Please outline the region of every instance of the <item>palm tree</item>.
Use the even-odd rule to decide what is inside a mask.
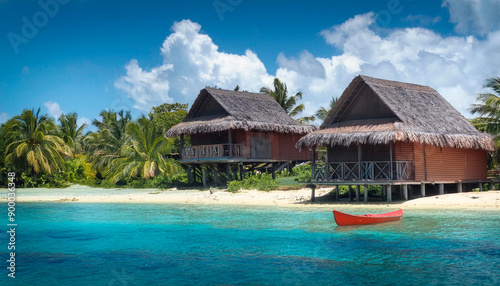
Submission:
[[[80,139],[82,138],[84,130],[87,126],[85,123],[78,127],[78,114],[74,112],[66,115],[62,114],[59,118],[60,125],[59,130],[60,136],[68,146],[72,149],[73,153],[77,153],[81,152],[81,148]]]
[[[121,179],[142,177],[143,178],[149,178],[154,177],[160,174],[175,174],[180,170],[177,164],[173,161],[165,159],[163,154],[167,153],[173,149],[173,140],[165,138],[164,136],[157,136],[157,128],[153,121],[143,116],[135,122],[128,123],[126,129],[128,139],[122,147],[120,151],[120,158],[113,159],[110,170],[110,179],[115,183]]]
[[[267,94],[272,96],[285,111],[289,115],[292,117],[298,116],[304,109],[304,104],[298,104],[297,106],[298,101],[302,99],[302,92],[298,92],[293,96],[288,96],[288,92],[286,84],[281,82],[278,78],[275,78],[273,84],[274,90],[270,88],[266,87],[262,87],[260,90],[261,93]],[[306,123],[314,120],[313,115],[308,117],[302,117],[295,119],[300,123]]]
[[[55,123],[46,115],[40,115],[40,107],[36,112],[33,110],[24,109],[21,115],[15,117],[6,124],[7,130],[7,136],[11,143],[7,147],[6,152],[5,163],[14,165],[30,169],[32,174],[43,172],[49,174],[55,171],[60,170],[64,162],[64,158],[73,155],[70,149],[65,143],[63,139],[53,134],[56,129]]]
[[[500,162],[500,77],[493,77],[486,80],[484,87],[493,90],[493,93],[484,93],[478,94],[477,99],[478,103],[473,105],[470,111],[474,114],[478,114],[481,116],[473,120],[472,122],[476,128],[480,128],[493,135],[496,148],[494,156],[494,160],[496,163]]]
[[[317,111],[315,114],[315,117],[323,121],[325,120],[331,109],[339,99],[338,97],[334,97],[332,96],[329,106],[329,107],[327,110],[325,107],[321,106]]]
[[[98,128],[98,132],[89,134],[85,137],[84,142],[86,149],[86,154],[92,164],[93,168],[102,174],[105,173],[107,168],[111,165],[112,161],[120,157],[120,152],[121,148],[127,139],[126,131],[126,127],[129,122],[131,122],[131,116],[130,111],[126,111],[120,110],[118,113],[113,110],[104,110],[100,112],[101,121],[95,119],[92,124]]]

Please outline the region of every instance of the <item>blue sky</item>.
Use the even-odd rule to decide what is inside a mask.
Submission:
[[[291,92],[303,91],[307,116],[330,101],[331,96],[339,96],[353,77],[359,74],[428,85],[436,89],[466,117],[471,117],[467,110],[474,101],[476,93],[481,92],[484,79],[500,74],[500,0],[431,1],[399,0],[369,1],[274,1],[270,0],[144,1],[50,0],[30,1],[0,0],[1,37],[0,46],[0,122],[20,113],[23,108],[39,108],[55,117],[63,113],[78,111],[82,122],[90,122],[104,109],[129,109],[137,116],[164,102],[192,103],[199,90],[208,85],[231,89],[238,85],[249,91],[257,91],[262,85],[270,86],[275,75],[287,83]]]

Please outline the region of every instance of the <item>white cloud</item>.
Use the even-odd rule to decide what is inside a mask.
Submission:
[[[47,108],[48,112],[49,115],[57,120],[63,113],[63,112],[60,108],[59,104],[57,102],[47,101],[48,102],[44,102],[44,106]]]
[[[88,127],[84,129],[88,129],[91,125],[91,120],[85,117],[78,117],[77,122],[77,126],[79,127],[84,124],[88,125],[86,126]]]
[[[266,68],[253,51],[247,50],[244,55],[238,55],[221,52],[208,35],[200,33],[201,26],[189,20],[174,23],[172,27],[173,33],[166,38],[162,46],[161,51],[163,62],[160,66],[147,71],[143,70],[134,58],[126,65],[127,75],[120,78],[115,82],[115,87],[121,90],[134,101],[134,107],[144,112],[148,112],[153,106],[168,102],[178,101],[191,103],[198,94],[199,90],[207,85],[230,89],[237,85],[246,90],[257,90],[264,85],[272,84],[273,77],[267,74]]]
[[[316,58],[325,68],[326,76],[311,78],[309,73],[283,65],[277,71],[277,76],[297,90],[303,90],[307,113],[312,113],[321,105],[326,106],[332,96],[339,96],[355,75],[362,74],[387,79],[428,85],[440,92],[450,103],[466,116],[470,116],[468,109],[475,101],[476,93],[481,92],[482,81],[491,76],[498,76],[500,61],[500,31],[488,33],[483,41],[472,36],[464,37],[444,37],[428,29],[420,28],[394,29],[385,36],[378,35],[371,27],[375,20],[373,13],[356,16],[341,24],[321,32],[326,42],[340,50],[342,54],[328,58]],[[283,55],[279,62],[288,63]]]
[[[0,124],[4,123],[9,119],[9,115],[8,114],[4,112],[0,112]]]
[[[500,28],[500,0],[463,0],[459,1],[453,0],[443,0],[442,6],[448,8],[450,15],[450,21],[456,25],[455,30],[460,33],[469,33],[467,32],[478,33],[484,35]]]
[[[321,106],[327,106],[331,98],[340,96],[351,80],[358,74],[431,86],[438,91],[465,116],[471,116],[468,110],[471,104],[475,102],[476,93],[483,91],[481,87],[486,78],[498,75],[500,63],[500,31],[490,31],[480,38],[473,36],[444,36],[425,28],[412,28],[385,30],[384,37],[377,32],[374,13],[367,13],[353,17],[343,23],[320,32],[327,44],[334,46],[331,57],[317,57],[305,50],[296,57],[288,57],[282,53],[277,56],[278,69],[274,75],[287,83],[291,95],[301,90],[304,95],[305,115],[311,115]],[[191,104],[201,88],[207,85],[230,89],[238,85],[244,90],[257,91],[263,86],[272,86],[273,75],[268,73],[264,65],[255,53],[250,50],[241,55],[222,52],[208,35],[200,33],[201,26],[189,20],[174,23],[171,35],[166,37],[161,49],[163,64],[150,70],[144,70],[136,60],[131,60],[126,67],[126,75],[116,80],[115,87],[124,92],[127,97],[134,102],[134,107],[146,113],[151,107],[166,102],[185,102]]]

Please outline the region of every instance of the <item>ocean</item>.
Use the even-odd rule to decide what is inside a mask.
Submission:
[[[428,210],[407,210],[401,221],[372,225],[345,227],[337,227],[330,209],[310,207],[270,207],[211,205],[88,203],[19,203],[16,208],[16,279],[8,277],[7,263],[9,234],[3,230],[1,237],[2,259],[5,265],[0,285],[255,285],[500,285],[500,211]],[[351,209],[338,209],[354,213],[372,213],[388,211],[374,208],[369,210]],[[5,207],[5,229],[7,230],[7,211]]]

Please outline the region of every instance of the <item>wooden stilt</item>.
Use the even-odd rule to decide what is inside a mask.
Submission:
[[[364,201],[365,203],[368,202],[368,185],[364,185]]]
[[[360,185],[356,185],[356,201],[359,202],[360,200]]]
[[[425,182],[421,182],[421,197],[425,197]]]
[[[272,169],[272,178],[275,179],[276,179],[276,173],[275,171],[276,167],[275,163],[272,163],[271,167]]]
[[[483,186],[482,182],[479,182],[479,191],[482,192],[483,192]]]
[[[387,202],[392,202],[392,185],[390,184],[388,185],[387,186]]]
[[[386,185],[382,185],[382,201],[386,200],[386,191],[387,191],[386,189]]]
[[[207,186],[206,175],[206,168],[202,167],[201,166],[202,174],[202,179],[203,185],[206,189]]]
[[[350,185],[349,184],[348,189],[349,200],[351,203],[352,199],[352,186]]]
[[[444,184],[442,183],[440,184],[439,185],[439,195],[443,195],[444,193]]]
[[[214,171],[214,183],[217,187],[218,183],[218,170],[217,165],[216,163],[213,167]]]
[[[489,190],[494,190],[495,188],[494,189],[494,184],[495,183],[491,182],[489,184]]]
[[[310,185],[311,191],[311,202],[315,202],[315,190],[316,186],[314,185]]]
[[[462,186],[463,188],[462,183],[460,180],[457,184],[457,191],[458,193],[462,193]]]
[[[404,185],[403,186],[403,196],[404,200],[408,200],[408,185],[406,184]]]
[[[334,186],[335,198],[336,201],[339,201],[339,186]]]
[[[243,164],[241,164],[239,165],[240,173],[240,180],[243,180],[245,176],[244,169],[244,168]]]

